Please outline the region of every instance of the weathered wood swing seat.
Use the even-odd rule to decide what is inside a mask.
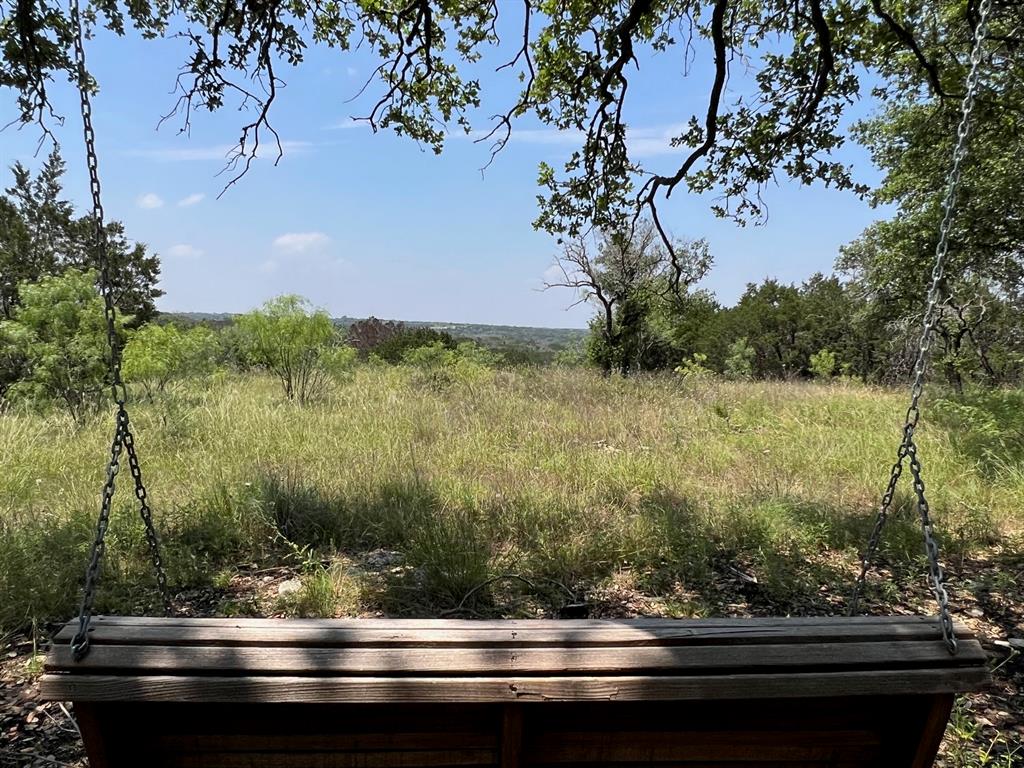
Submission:
[[[126,766],[325,768],[439,768],[445,766],[681,765],[690,766],[914,766],[931,766],[956,693],[980,688],[988,679],[983,648],[958,625],[959,653],[951,656],[932,617],[588,621],[333,620],[181,619],[98,617],[92,621],[90,653],[74,662],[69,644],[78,622],[70,623],[55,637],[41,689],[47,699],[73,701],[92,766]]]

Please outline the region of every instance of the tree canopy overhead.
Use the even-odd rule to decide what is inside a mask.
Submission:
[[[555,129],[577,132],[581,141],[560,169],[541,165],[538,226],[552,233],[572,236],[648,213],[671,250],[658,210],[668,197],[682,189],[714,193],[716,213],[743,221],[763,216],[762,188],[780,175],[845,188],[858,186],[850,171],[831,154],[846,138],[845,110],[872,87],[883,100],[922,94],[937,110],[952,109],[963,86],[977,0],[767,0],[521,0],[339,0],[303,2],[276,0],[90,1],[83,11],[88,25],[103,25],[122,35],[131,26],[145,36],[182,35],[192,48],[178,81],[177,115],[188,126],[194,111],[241,103],[251,108],[233,159],[238,173],[244,173],[261,146],[278,140],[270,119],[284,71],[302,63],[308,45],[326,45],[343,53],[358,45],[375,55],[376,68],[362,95],[367,100],[362,115],[374,129],[392,129],[440,152],[450,129],[480,130],[495,153],[507,143],[517,118],[530,115]],[[0,28],[0,83],[18,91],[21,121],[46,123],[51,110],[47,89],[54,77],[73,76],[70,23],[66,6],[57,0],[5,0]],[[626,117],[637,80],[646,76],[644,61],[651,55],[674,57],[683,77],[690,76],[693,57],[705,57],[711,72],[704,101],[677,106],[682,129],[671,140],[681,151],[653,167],[630,155]],[[485,97],[472,66],[491,60],[521,84],[517,97],[486,126],[471,126],[469,115]],[[1020,57],[1024,8],[1017,0],[995,0],[989,55],[998,61]],[[1002,106],[1001,91],[1013,78],[988,79],[981,101]],[[749,76],[753,92],[728,89],[729,76]]]

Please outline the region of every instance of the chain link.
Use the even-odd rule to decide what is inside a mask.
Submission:
[[[920,405],[933,335],[936,324],[952,226],[961,179],[963,162],[966,157],[972,125],[972,117],[979,81],[981,64],[992,0],[982,0],[973,39],[965,94],[962,101],[953,159],[942,204],[942,217],[915,364],[910,403],[904,419],[903,436],[862,560],[851,603],[850,614],[856,613],[867,574],[877,553],[883,531],[890,513],[896,487],[908,457],[929,567],[929,583],[939,607],[939,620],[943,638],[950,652],[956,654],[957,646],[939,554],[914,436],[921,416]]]
[[[73,27],[78,86],[92,202],[93,236],[99,270],[100,291],[103,299],[108,348],[111,395],[116,407],[116,425],[101,500],[101,506],[86,572],[81,605],[78,618],[79,625],[71,644],[74,660],[81,660],[89,651],[89,626],[92,615],[100,566],[105,549],[105,541],[122,453],[127,454],[130,473],[133,478],[146,538],[154,568],[165,614],[170,612],[171,604],[159,544],[136,451],[127,408],[127,392],[121,376],[121,349],[117,332],[115,299],[109,260],[94,133],[79,0],[71,0],[71,16]]]

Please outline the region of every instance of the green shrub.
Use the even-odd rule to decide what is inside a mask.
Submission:
[[[448,348],[441,341],[407,351],[403,357],[403,363],[416,369],[415,382],[434,388],[443,388],[457,382],[467,384],[479,383],[492,379],[494,374],[494,368],[501,360],[499,355],[473,342],[460,342],[455,349]]]
[[[455,359],[455,351],[439,342],[434,342],[429,344],[410,349],[403,354],[402,362],[409,365],[427,369],[432,368],[438,368],[453,364]]]
[[[171,382],[192,377],[204,377],[214,372],[218,341],[215,333],[207,327],[198,325],[188,329],[182,329],[172,324],[160,324],[150,323],[131,333],[123,355],[122,369],[126,381],[140,383],[151,400],[156,393],[164,393]]]
[[[454,369],[457,358],[455,352],[440,342],[434,342],[427,345],[407,350],[402,357],[402,362],[414,369],[412,380],[415,384],[434,389],[443,389],[451,385],[454,381]]]
[[[13,401],[21,400],[37,405],[56,403],[64,407],[78,422],[104,398],[108,364],[107,333],[103,301],[95,289],[94,274],[70,269],[58,277],[44,277],[35,283],[24,283],[19,286],[21,302],[15,309],[11,320],[0,322],[0,358],[22,360],[22,377],[7,388],[6,396]],[[125,318],[118,317],[118,330],[122,329]]]
[[[358,360],[358,351],[350,346],[338,346],[324,351],[321,356],[321,363],[325,371],[336,380],[346,379],[350,378],[354,371]]]
[[[590,362],[588,358],[587,349],[585,343],[581,342],[567,346],[556,353],[554,357],[553,363],[558,366],[565,367],[581,367],[586,365]]]
[[[710,368],[705,365],[708,359],[707,355],[702,353],[694,353],[691,357],[683,361],[681,365],[675,368],[674,372],[688,381],[692,381],[709,380],[714,378],[715,372]]]
[[[463,341],[458,344],[455,351],[457,360],[471,364],[489,368],[497,366],[501,363],[503,358],[500,354],[493,351],[472,341]]]
[[[501,365],[513,367],[543,366],[553,361],[555,355],[553,350],[526,344],[509,342],[498,344],[488,344],[488,348],[498,356]]]
[[[827,349],[822,349],[818,353],[810,355],[809,362],[809,366],[812,376],[819,379],[831,379],[835,372],[837,365],[837,359],[835,353]]]
[[[404,329],[388,338],[371,349],[372,353],[382,360],[394,364],[404,362],[405,355],[410,351],[422,347],[438,344],[447,349],[455,349],[457,342],[449,333],[435,330],[431,328],[422,327],[413,329]]]
[[[728,378],[736,380],[746,380],[753,377],[753,362],[756,355],[756,351],[745,336],[730,344],[725,362],[725,373]]]
[[[338,351],[343,346],[341,337],[327,313],[322,310],[313,310],[308,301],[299,296],[285,295],[268,301],[261,308],[240,316],[236,322],[236,339],[243,359],[254,365],[266,368],[277,376],[288,399],[295,399],[304,404],[325,394],[330,381],[340,373],[346,373],[354,362],[355,354]]]

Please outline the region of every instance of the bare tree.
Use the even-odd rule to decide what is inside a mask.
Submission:
[[[405,324],[395,321],[383,321],[372,316],[363,320],[356,321],[349,326],[347,337],[348,344],[358,350],[360,354],[364,356],[381,344],[406,330]]]
[[[562,242],[562,249],[553,262],[562,277],[545,282],[544,288],[569,288],[576,292],[577,298],[570,307],[589,302],[597,307],[601,337],[610,354],[600,356],[602,368],[607,375],[616,363],[624,376],[632,368],[640,367],[644,351],[649,346],[651,337],[647,330],[647,318],[656,302],[669,301],[683,293],[705,275],[712,262],[706,241],[676,241],[671,249],[667,248],[656,225],[649,220],[640,220],[634,225],[611,231],[603,231]]]
[[[545,281],[544,290],[557,287],[570,288],[577,293],[577,300],[571,304],[570,308],[583,303],[592,303],[598,306],[601,314],[603,339],[610,349],[617,346],[617,334],[614,316],[614,310],[618,297],[605,288],[603,271],[596,265],[591,253],[594,247],[588,238],[583,237],[563,243],[562,253],[555,256],[555,266],[561,271],[562,279],[553,281]],[[607,376],[611,373],[611,357],[602,357],[602,369]]]

